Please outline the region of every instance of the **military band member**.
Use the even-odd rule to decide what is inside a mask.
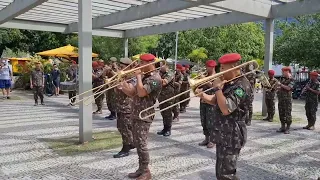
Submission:
[[[137,171],[129,174],[129,178],[136,178],[139,180],[147,180],[151,179],[151,174],[148,166],[150,161],[149,153],[147,146],[147,138],[149,131],[150,126],[154,118],[154,116],[144,119],[140,119],[139,113],[143,110],[154,105],[160,92],[162,87],[162,83],[161,78],[159,74],[155,72],[155,65],[150,63],[155,62],[155,56],[151,54],[144,54],[140,56],[141,64],[142,66],[145,65],[150,64],[148,67],[143,68],[139,71],[135,72],[137,80],[136,85],[129,84],[125,82],[122,83],[123,92],[124,92],[128,95],[133,97],[132,115],[133,129],[133,136],[135,145],[139,158],[139,167]],[[152,114],[156,111],[154,109],[150,109],[150,110],[143,114],[143,116]],[[153,70],[154,71],[143,75],[143,78],[140,72],[148,72]]]
[[[75,61],[74,62],[72,59],[71,64],[67,71],[67,77],[68,81],[73,82],[75,82],[76,84],[78,73],[78,66]],[[68,95],[70,100],[71,98],[71,103],[69,105],[73,106],[73,104],[76,100],[75,95],[76,97],[76,90],[72,90],[74,91],[68,91]]]
[[[181,71],[183,78],[180,91],[183,92],[189,90],[189,76],[186,72],[186,70],[184,66],[183,68],[182,66]],[[180,113],[185,113],[186,111],[186,109],[188,101],[185,101],[180,103]],[[190,97],[190,93],[186,93],[180,96],[180,101],[184,100]]]
[[[306,116],[308,121],[308,125],[304,127],[302,128],[304,129],[313,130],[316,128],[314,127],[316,120],[316,114],[318,106],[318,96],[320,93],[320,84],[317,78],[318,78],[318,73],[316,72],[311,72],[310,75],[310,80],[306,86],[305,88],[306,92],[305,108],[306,112]]]
[[[289,134],[290,132],[290,127],[292,123],[292,118],[291,114],[292,108],[292,92],[294,84],[294,79],[292,78],[291,71],[290,67],[286,67],[282,68],[282,73],[283,75],[280,80],[277,86],[278,86],[278,90],[277,94],[278,100],[278,106],[279,116],[281,123],[281,128],[276,132],[284,132],[284,134]]]
[[[35,64],[35,68],[32,72],[30,78],[30,88],[33,89],[35,104],[33,105],[37,106],[38,104],[38,95],[40,98],[41,105],[45,105],[44,102],[43,89],[44,91],[44,81],[45,83],[44,77],[44,73],[42,69],[41,68],[41,64],[40,62],[36,62]]]
[[[93,76],[92,74],[93,88],[94,88],[98,87],[104,84],[105,77],[104,64],[103,62],[99,62],[95,61],[91,64],[93,64]],[[102,109],[104,97],[104,93],[93,96],[95,99],[95,103],[97,106],[97,110],[92,114],[102,114]],[[100,87],[102,88],[98,88],[93,92],[95,93],[102,92],[104,89],[104,87]]]
[[[108,90],[106,93],[106,100],[108,108],[110,112],[110,115],[105,117],[107,119],[111,120],[115,120],[116,118],[115,95],[115,94],[114,90]],[[116,61],[117,63],[117,58],[113,57],[110,58],[111,64],[112,65],[108,66],[112,68],[108,70],[110,71],[105,72],[107,73],[107,78],[110,78],[114,76],[115,74],[113,73],[117,72],[117,68]]]
[[[117,123],[117,127],[122,137],[122,142],[123,146],[120,152],[119,153],[114,155],[113,157],[115,158],[119,158],[127,156],[129,156],[129,151],[134,148],[133,136],[132,129],[132,121],[131,117],[132,105],[132,98],[124,93],[122,87],[123,86],[117,86],[119,87],[115,88],[116,101]],[[132,63],[132,60],[128,58],[120,58],[119,70],[121,70],[125,68]],[[131,68],[127,68],[128,71]]]
[[[163,65],[160,69],[160,74],[162,81],[162,89],[158,98],[159,103],[170,98],[174,96],[175,89],[174,88],[174,83],[175,79],[174,78],[174,73],[170,71],[168,65]],[[156,133],[159,135],[168,136],[172,135],[171,134],[171,128],[173,119],[173,115],[172,108],[170,108],[166,110],[161,112],[161,114],[163,119],[163,123],[164,129]],[[159,105],[160,109],[161,110],[167,107],[172,105],[175,101],[175,99],[171,100]]]
[[[187,64],[184,66],[186,70],[186,72],[190,78],[191,74],[190,65]],[[189,107],[190,101],[190,100],[189,98],[186,102],[186,107]]]
[[[218,79],[213,82],[213,88],[214,95],[208,95],[204,93],[200,93],[200,97],[208,103],[213,104],[215,108],[215,118],[214,133],[216,145],[216,176],[218,180],[222,180],[229,179],[227,180],[239,179],[236,174],[236,165],[241,149],[245,145],[247,137],[246,120],[248,117],[248,109],[250,101],[250,95],[252,91],[250,84],[247,78],[241,77],[230,82],[225,82],[240,75],[242,70],[238,69],[224,74],[223,77],[224,81],[222,82]],[[240,54],[234,53],[223,55],[219,60],[220,65],[220,71],[222,72],[237,66],[241,58]]]
[[[211,123],[213,116],[212,116],[214,108],[211,104],[206,103],[204,100],[200,99],[200,112],[201,124],[203,129],[203,133],[205,136],[205,140],[198,144],[201,146],[207,146],[207,148],[212,148],[215,146],[214,145],[210,140],[210,129],[209,127]],[[207,77],[212,75],[215,74],[215,70],[216,64],[215,60],[208,60],[206,63],[206,69],[207,71],[206,76],[202,76],[201,78]],[[212,85],[210,82],[200,87],[202,90],[203,91],[208,89],[212,87]],[[210,91],[205,93],[210,95],[213,93]]]
[[[246,123],[248,127],[249,126],[251,125],[251,123],[253,112],[253,106],[254,94],[252,94],[251,98],[250,96],[249,112],[249,117]],[[246,76],[250,83],[252,89],[254,92],[254,90],[256,83],[256,75],[255,73],[251,73]],[[246,71],[251,71],[250,68],[250,66],[249,65],[246,69],[248,70]]]
[[[175,80],[174,84],[175,90],[174,95],[176,95],[180,93],[181,91],[181,86],[183,78],[183,76],[181,72],[182,65],[178,64],[176,65]],[[179,106],[181,105],[178,104],[172,108],[174,116],[173,117],[173,121],[179,121],[179,114],[180,110]],[[180,97],[176,97],[174,103],[178,103],[180,101]]]
[[[273,119],[275,112],[275,97],[277,89],[278,80],[275,78],[274,77],[275,71],[273,70],[269,70],[268,73],[269,78],[268,80],[271,86],[272,87],[266,88],[265,101],[267,109],[268,116],[264,119],[263,120],[271,122],[273,121]]]

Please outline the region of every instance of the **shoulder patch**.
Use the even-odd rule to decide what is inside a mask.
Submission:
[[[245,93],[243,89],[242,88],[238,88],[235,90],[235,94],[241,98],[246,95],[245,94]]]

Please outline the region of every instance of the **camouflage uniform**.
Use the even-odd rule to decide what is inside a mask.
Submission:
[[[318,106],[318,95],[313,92],[312,92],[309,90],[307,90],[306,93],[305,107],[307,119],[308,120],[308,124],[306,129],[308,129],[312,127],[314,127],[316,120],[316,114]],[[314,90],[319,91],[320,91],[320,84],[318,80],[314,81],[310,80],[308,84],[309,87]]]
[[[75,82],[76,82],[77,76],[78,71],[77,68],[70,67],[67,71],[67,74],[70,81]],[[69,100],[70,98],[71,100],[71,98],[76,96],[76,91],[68,91]],[[76,98],[73,98],[71,101],[73,104],[76,100]]]
[[[100,69],[94,70],[94,75],[97,76],[93,78],[93,88],[99,87],[100,86],[104,84],[105,73],[103,69],[101,67]],[[100,111],[102,111],[103,102],[104,98],[104,93],[97,95],[94,96],[95,100],[95,104],[97,105],[97,112]],[[104,89],[104,87],[100,88],[98,88],[93,92],[95,93],[102,92]]]
[[[210,141],[210,133],[212,126],[210,126],[210,124],[212,125],[214,120],[213,117],[214,119],[213,113],[214,115],[214,107],[211,105],[204,102],[206,101],[200,100],[200,112],[201,124],[203,129],[203,133],[205,136],[205,140],[202,142],[198,144],[201,146],[207,146],[208,148],[212,148],[213,146],[212,142],[211,144]],[[203,92],[204,91],[208,89],[212,87],[211,86],[206,84],[198,88],[202,88]],[[214,93],[210,90],[206,92],[206,94],[211,95]],[[205,76],[208,77],[209,75]]]
[[[247,139],[247,135],[246,122],[248,118],[248,108],[251,101],[250,101],[252,90],[249,82],[244,76],[234,81],[225,84],[222,90],[225,97],[226,96],[228,109],[230,110],[231,114],[225,116],[221,112],[218,105],[214,106],[215,108],[214,112],[216,119],[214,123],[212,133],[215,138],[214,141],[216,144],[216,176],[218,180],[224,179],[239,179],[236,175],[236,164],[241,148],[243,148],[245,144]]]
[[[108,108],[111,113],[109,117],[105,117],[107,118],[110,118],[112,121],[116,116],[116,100],[115,91],[112,89],[111,89],[106,92],[106,100]],[[106,73],[106,76],[109,78],[113,77],[113,73],[110,71]],[[112,83],[111,86],[113,85]]]
[[[275,112],[275,97],[277,89],[276,85],[278,82],[279,81],[275,78],[269,78],[269,82],[272,88],[271,89],[267,89],[266,92],[265,97],[265,101],[267,109],[268,116],[267,117],[265,120],[267,120],[271,122],[273,121],[273,119]]]
[[[137,149],[137,153],[139,157],[139,168],[135,174],[138,177],[148,170],[148,166],[150,159],[148,150],[147,145],[147,138],[149,131],[150,126],[154,118],[154,116],[144,119],[139,119],[139,113],[143,110],[154,105],[160,93],[162,87],[161,76],[157,73],[151,73],[145,75],[142,80],[144,87],[148,94],[148,96],[142,97],[135,95],[133,98],[132,116],[133,128],[133,137],[135,146]],[[155,113],[155,109],[150,109],[150,110],[142,114],[142,116],[146,116]]]
[[[249,118],[246,120],[249,120],[245,123],[249,126],[251,125],[251,123],[253,112],[253,105],[254,95],[253,92],[250,98],[249,111]],[[256,77],[254,73],[251,73],[246,76],[250,83],[252,91],[254,91],[256,81]]]
[[[292,122],[292,118],[291,114],[292,108],[292,92],[291,90],[289,91],[283,88],[280,88],[277,93],[278,101],[278,106],[279,116],[281,123],[281,127],[278,131],[278,132],[282,132],[289,133],[290,126]],[[293,88],[294,84],[294,79],[291,78],[281,77],[280,82],[282,84],[290,87]],[[284,126],[287,125],[287,127]]]
[[[187,73],[183,73],[185,74],[181,74],[183,75],[183,79],[180,91],[183,92],[189,90],[189,86],[190,86],[188,81],[189,77]],[[183,101],[185,102],[180,103],[180,112],[182,113],[186,111],[186,107],[188,102],[187,101]],[[186,93],[180,96],[180,101],[184,100],[190,97],[190,93]]]
[[[35,104],[38,104],[38,95],[40,98],[41,104],[43,104],[43,100],[44,98],[43,93],[43,89],[44,81],[43,83],[44,74],[42,70],[40,69],[34,69],[36,70],[32,71],[31,76],[32,81],[33,89]]]
[[[168,84],[162,87],[162,89],[158,98],[158,101],[161,103],[161,102],[170,98],[174,96],[175,89],[174,88],[174,76],[173,72],[169,71],[164,73],[160,71],[160,74],[161,78],[167,80]],[[172,112],[172,108],[170,108],[166,110],[161,112],[162,117],[163,119],[163,123],[164,127],[162,131],[158,132],[157,134],[166,136],[170,136],[173,117]],[[160,110],[172,105],[176,101],[173,99],[171,100],[159,105],[160,109]]]
[[[180,93],[182,81],[183,80],[183,76],[181,72],[177,71],[176,70],[175,77],[175,81],[174,86],[175,88],[174,95],[176,95]],[[178,104],[172,108],[174,116],[173,119],[174,119],[178,118],[179,114],[179,104]],[[174,103],[178,103],[180,101],[180,97],[176,97],[178,98],[175,98]]]

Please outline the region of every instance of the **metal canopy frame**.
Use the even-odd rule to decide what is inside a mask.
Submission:
[[[87,61],[92,58],[92,35],[115,37],[120,38],[124,38],[125,57],[128,56],[128,38],[154,34],[159,34],[201,28],[265,20],[265,52],[264,67],[265,72],[269,70],[272,64],[273,50],[274,19],[279,18],[289,17],[320,12],[320,0],[0,0],[0,28],[10,28],[67,33],[78,33],[79,45],[79,94],[86,92],[92,88],[92,78],[87,75],[92,73],[91,61]],[[84,105],[82,101],[80,104],[79,117],[79,142],[92,141],[92,107]],[[266,106],[263,102],[263,115],[266,115]]]

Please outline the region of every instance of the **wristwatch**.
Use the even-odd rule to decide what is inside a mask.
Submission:
[[[222,89],[218,87],[216,87],[212,89],[213,93],[215,93],[220,90]]]

